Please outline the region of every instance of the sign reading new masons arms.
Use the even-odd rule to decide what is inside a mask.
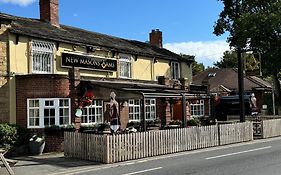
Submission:
[[[102,58],[96,57],[92,57],[88,56],[78,55],[66,53],[62,53],[62,67],[78,67],[82,69],[94,70],[107,71],[117,71],[117,61],[115,60]]]

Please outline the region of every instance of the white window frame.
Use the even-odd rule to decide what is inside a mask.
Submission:
[[[119,57],[119,77],[122,78],[132,78],[132,56],[130,55],[124,54],[120,54]]]
[[[130,99],[128,103],[129,103],[129,121],[140,121],[141,119],[141,104],[140,100],[138,100]],[[155,120],[156,118],[156,99],[150,98],[146,98],[145,101],[145,120],[147,121],[151,120]]]
[[[31,62],[31,73],[38,74],[52,74],[53,72],[54,53],[54,43],[50,42],[36,40],[32,40],[30,43],[31,54],[30,58]]]
[[[129,107],[129,121],[140,121],[141,114],[140,101],[141,100],[137,100],[131,99],[128,101]]]
[[[180,63],[178,62],[171,62],[171,71],[172,79],[179,79],[180,77]]]
[[[82,110],[81,123],[84,124],[90,124],[99,123],[103,123],[104,119],[103,112],[103,101],[101,100],[93,100],[91,105],[86,107]]]
[[[27,128],[43,128],[45,127],[44,118],[44,110],[47,109],[55,109],[55,125],[60,125],[60,109],[65,108],[63,109],[68,109],[68,119],[68,123],[66,123],[62,124],[62,125],[69,124],[70,124],[71,120],[71,102],[70,98],[29,98],[31,99],[27,99]],[[38,116],[39,120],[39,125],[35,125],[31,126],[30,119],[30,112],[33,110],[39,110]],[[68,102],[68,106],[60,106],[60,100],[67,100]],[[30,106],[31,102],[30,104],[31,101],[37,101],[39,102],[39,106]],[[51,106],[49,106],[45,105],[46,100],[47,101],[52,101],[55,103]],[[66,117],[67,117],[67,116],[63,116]]]
[[[204,104],[204,100],[200,99],[201,100],[197,99],[199,100],[194,100],[190,102],[190,108],[191,116],[194,117],[200,117],[204,116],[205,112]]]
[[[145,99],[145,119],[148,120],[155,120],[156,118],[156,99]]]

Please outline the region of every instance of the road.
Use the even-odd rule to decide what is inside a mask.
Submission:
[[[138,160],[136,161],[131,161],[103,166],[92,168],[82,169],[69,172],[59,173],[52,174],[54,175],[74,174],[85,175],[156,175],[212,175],[281,175],[281,138],[275,138],[273,139],[253,141],[252,142],[226,146],[179,153]]]

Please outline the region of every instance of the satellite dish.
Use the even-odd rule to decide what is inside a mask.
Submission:
[[[77,117],[81,117],[82,115],[82,111],[79,107],[77,110],[76,108],[75,116]]]

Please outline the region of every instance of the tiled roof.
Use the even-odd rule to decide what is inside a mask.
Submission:
[[[229,68],[219,69],[214,68],[210,68],[201,73],[198,74],[193,77],[193,84],[198,85],[202,85],[204,81],[208,80],[210,85],[210,90],[215,89],[218,87],[222,86],[230,90],[238,90],[238,73],[236,69]],[[267,82],[258,77],[254,76],[250,76],[252,77],[244,77],[244,90],[261,89],[265,90],[269,90],[271,89],[271,85]]]
[[[133,40],[129,40],[116,37],[94,32],[89,31],[78,28],[73,27],[64,25],[60,25],[60,27],[52,26],[51,24],[43,22],[37,19],[33,19],[14,16],[2,13],[0,13],[0,21],[8,21],[11,25],[10,29],[9,29],[11,33],[45,39],[58,42],[62,42],[84,46],[92,46],[119,52],[150,57],[161,58],[174,61],[178,60],[182,60],[187,62],[193,60],[187,60],[183,59],[180,55],[174,53],[166,49],[153,46],[147,43]]]

